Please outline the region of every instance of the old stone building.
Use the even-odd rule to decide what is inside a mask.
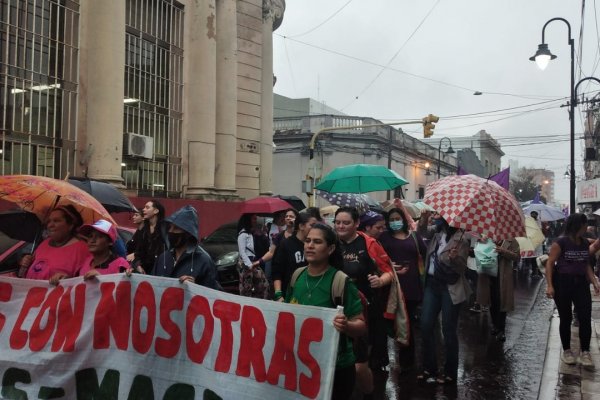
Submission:
[[[105,180],[123,186],[130,195],[222,199],[253,196],[271,192],[273,85],[272,54],[272,33],[282,22],[285,0],[13,0],[0,2],[0,90],[1,174],[31,174],[62,178],[68,174]]]

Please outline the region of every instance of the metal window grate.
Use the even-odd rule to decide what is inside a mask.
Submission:
[[[148,136],[154,138],[154,148],[152,161],[124,155],[123,177],[127,187],[153,195],[178,195],[181,191],[182,170],[181,165],[183,91],[183,5],[172,0],[126,0],[125,74],[124,113],[124,134],[131,133]]]
[[[0,72],[0,131],[4,134],[1,143],[0,174],[24,173],[58,177],[64,176],[74,163],[75,153],[72,149],[61,149],[64,140],[73,141],[77,140],[76,123],[78,70],[79,22],[78,4],[72,1],[28,0],[15,0],[8,2],[0,1],[0,57],[2,68]]]

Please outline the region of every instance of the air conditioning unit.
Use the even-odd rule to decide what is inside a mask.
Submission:
[[[147,136],[131,133],[127,133],[127,145],[126,154],[130,156],[152,159],[153,155],[154,147],[154,138]]]

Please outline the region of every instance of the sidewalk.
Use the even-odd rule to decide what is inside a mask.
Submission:
[[[562,348],[559,333],[559,320],[556,309],[551,321],[547,348],[538,400],[545,400],[557,399],[564,400],[585,400],[600,399],[600,353],[599,349],[600,331],[600,297],[594,295],[592,289],[592,335],[590,347],[590,351],[596,366],[595,370],[589,370],[576,365],[566,365],[560,359]],[[572,326],[572,350],[579,353],[578,328]]]

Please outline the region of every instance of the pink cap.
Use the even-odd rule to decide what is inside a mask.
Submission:
[[[86,236],[90,234],[90,230],[95,230],[108,236],[109,236],[110,240],[114,243],[117,237],[117,231],[114,225],[108,221],[101,219],[92,224],[87,224],[82,226],[79,231],[82,234]]]

